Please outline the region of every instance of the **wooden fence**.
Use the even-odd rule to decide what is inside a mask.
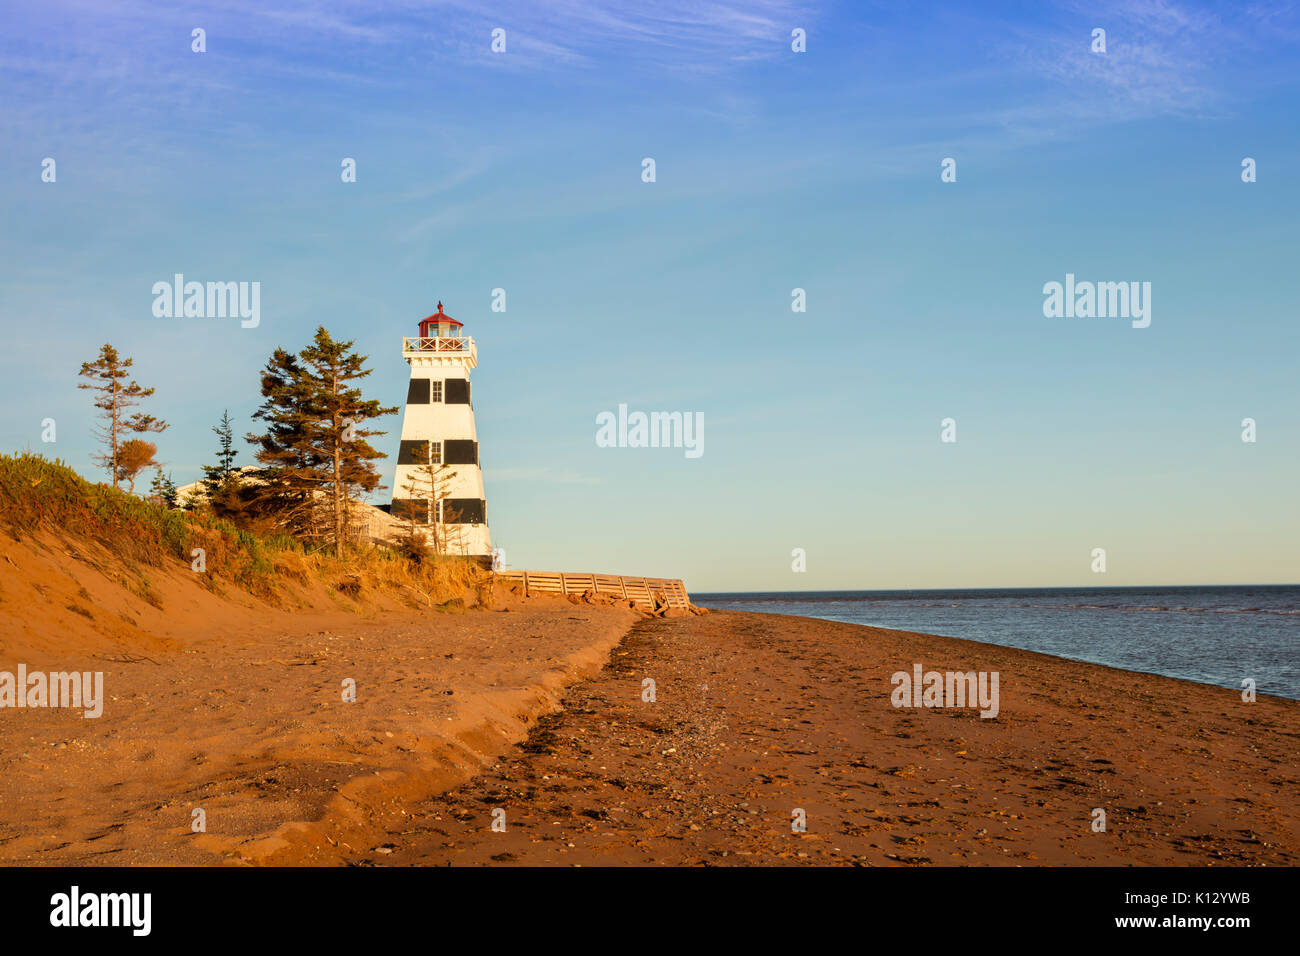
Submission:
[[[509,570],[495,573],[498,578],[523,583],[526,595],[573,595],[590,591],[600,594],[608,594],[649,607],[654,607],[654,594],[661,594],[670,606],[685,608],[690,606],[688,594],[681,580],[584,573]]]

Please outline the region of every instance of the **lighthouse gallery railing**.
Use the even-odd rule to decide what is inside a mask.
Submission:
[[[468,337],[461,338],[453,337],[403,337],[403,352],[459,352],[472,351],[474,346],[473,339]]]

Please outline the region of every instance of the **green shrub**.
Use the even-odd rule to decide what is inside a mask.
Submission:
[[[169,556],[191,563],[193,548],[204,547],[208,572],[226,575],[242,586],[258,590],[266,588],[274,571],[271,553],[298,548],[293,538],[282,534],[266,540],[236,528],[228,522],[199,513],[176,510],[143,499],[107,485],[88,482],[59,459],[51,460],[39,454],[0,455],[0,521],[15,541],[32,537],[42,529],[91,539],[127,561],[160,567]]]

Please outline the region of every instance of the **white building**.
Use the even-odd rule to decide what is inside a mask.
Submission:
[[[197,481],[178,486],[176,490],[176,506],[183,508],[193,505],[198,506],[206,503],[208,499],[208,493],[204,478]],[[248,465],[235,469],[242,481],[255,484],[261,484],[259,479],[250,476],[259,470],[258,466]]]
[[[403,413],[399,453],[393,487],[391,513],[394,518],[412,518],[420,524],[439,525],[433,529],[447,553],[467,555],[490,561],[492,553],[469,378],[470,371],[478,365],[474,339],[461,336],[463,324],[444,313],[441,301],[437,312],[419,322],[419,336],[402,339],[402,356],[410,367],[408,394]],[[428,465],[435,469],[432,482]]]

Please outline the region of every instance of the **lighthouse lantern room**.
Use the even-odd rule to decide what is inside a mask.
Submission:
[[[408,393],[403,413],[400,446],[393,488],[392,515],[424,526],[425,538],[438,552],[475,557],[487,563],[492,558],[469,375],[478,362],[474,339],[463,336],[461,322],[444,313],[442,303],[438,301],[437,312],[419,321],[419,336],[403,338],[402,354],[410,369]]]

